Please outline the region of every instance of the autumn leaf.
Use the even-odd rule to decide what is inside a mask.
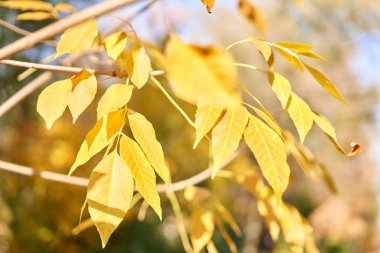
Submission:
[[[168,64],[167,76],[171,87],[175,95],[185,101],[194,104],[200,102],[224,106],[231,106],[240,100],[240,95],[236,90],[235,84],[236,80],[236,70],[232,65],[233,61],[231,56],[223,49],[216,47],[197,47],[185,44],[176,37],[172,35],[167,44],[165,50],[165,54]]]
[[[41,12],[27,12],[17,15],[16,18],[18,20],[22,20],[39,21],[49,19],[54,19],[57,17],[52,14],[53,13],[48,12],[44,12],[40,11]]]
[[[211,12],[211,11],[215,3],[215,0],[201,0],[202,4],[206,7],[206,9],[210,14]]]
[[[304,63],[307,69],[314,78],[316,80],[317,80],[326,91],[335,97],[339,100],[348,105],[348,103],[338,90],[326,76],[316,69]]]
[[[193,246],[194,252],[197,253],[201,251],[211,240],[214,231],[214,227],[213,216],[212,212],[205,208],[199,205],[193,212],[190,221],[190,235]]]
[[[238,4],[239,12],[245,17],[254,25],[255,25],[257,29],[261,32],[265,32],[266,28],[266,24],[265,15],[263,11],[256,5],[254,5],[248,0],[239,0]]]
[[[50,85],[41,92],[38,98],[37,105],[37,110],[39,114],[43,117],[46,123],[47,128],[50,129],[54,122],[62,115],[66,108],[68,104],[69,96],[72,87],[70,79],[66,79],[64,80],[58,81]]]
[[[299,134],[301,143],[303,143],[305,139],[306,136],[310,130],[313,124],[313,113],[310,108],[308,104],[302,99],[292,92],[291,95],[288,107],[288,112],[293,122],[296,127],[298,134]]]
[[[103,158],[103,159],[94,169],[90,175],[87,193],[87,201],[91,218],[94,222],[101,237],[103,249],[104,248],[114,230],[119,226],[128,210],[132,199],[134,187],[132,174],[124,160],[115,152],[114,152]]]
[[[301,61],[298,56],[298,55],[292,52],[288,49],[279,45],[275,44],[274,45],[274,46],[277,52],[285,59],[295,67],[301,71],[304,71],[304,68]]]
[[[248,121],[248,117],[249,113],[243,106],[239,105],[234,105],[236,106],[228,110],[218,125],[213,129],[212,134],[212,154],[214,161],[214,167],[212,175],[214,178],[219,169],[223,162],[229,158],[238,147]]]
[[[74,124],[77,119],[90,104],[94,99],[97,91],[97,81],[95,77],[96,76],[90,75],[89,77],[85,79],[80,81],[75,87],[74,89],[69,96],[68,105],[69,108],[73,117],[73,122]],[[86,75],[89,73],[83,72],[82,73],[81,71],[82,75]]]
[[[157,173],[166,183],[170,183],[170,173],[168,168],[166,165],[163,150],[161,144],[157,140],[156,136],[155,131],[151,123],[142,115],[136,112],[129,112],[128,115],[129,123],[134,137],[140,146],[152,166]]]
[[[204,201],[211,197],[211,193],[208,189],[200,187],[194,186],[189,186],[185,188],[184,193],[184,199],[196,206],[200,204]]]
[[[135,47],[132,51],[133,69],[133,71],[131,77],[131,82],[135,84],[137,88],[141,88],[145,85],[149,78],[151,70],[151,63],[150,59],[145,50],[142,46],[137,46],[139,47]]]
[[[276,132],[275,132],[265,124],[254,116],[250,116],[248,126],[245,131],[244,134],[245,141],[255,157],[265,178],[273,189],[278,199],[280,199],[283,193],[286,189],[289,181],[290,169],[287,163],[287,155],[285,145]]]
[[[280,101],[283,108],[285,109],[291,93],[291,86],[289,82],[285,77],[280,74],[274,72],[270,72],[269,74],[268,72],[268,79],[271,85],[272,89]]]
[[[252,39],[253,42],[257,50],[261,53],[267,63],[270,59],[273,54],[273,52],[272,47],[265,42],[265,41],[258,39]]]
[[[104,40],[104,46],[107,53],[112,59],[116,60],[121,53],[125,48],[127,43],[127,36],[125,32],[117,32],[107,36]]]
[[[157,214],[161,220],[162,218],[162,213],[160,201],[160,198],[157,192],[156,185],[156,177],[153,169],[138,144],[127,136],[123,135],[120,141],[120,152],[121,156],[127,164],[131,171],[134,179],[136,188]]]
[[[329,136],[335,140],[337,140],[335,129],[328,119],[322,115],[317,113],[313,112],[313,118],[315,123]]]
[[[92,44],[95,38],[98,34],[98,30],[95,18],[87,21],[75,26],[68,29],[63,33],[58,43],[57,48],[56,58],[64,54],[69,53],[78,53],[85,49],[89,48]]]
[[[97,116],[98,120],[108,113],[115,111],[124,106],[128,103],[132,95],[133,87],[134,86],[122,84],[114,84],[110,86],[109,86],[104,94],[101,98],[98,104],[97,111]]]
[[[221,114],[223,110],[223,107],[215,105],[210,105],[199,102],[197,106],[197,109],[195,117],[196,139],[194,143],[193,148],[197,148],[196,147],[205,135],[213,128]]]
[[[11,0],[13,1],[1,1],[0,4],[1,7],[5,7],[11,9],[18,9],[24,11],[30,10],[33,11],[51,11],[53,7],[52,6],[51,4],[47,2],[41,1],[15,0]]]
[[[274,44],[288,49],[293,51],[300,52],[306,52],[313,48],[313,45],[304,44],[300,43],[292,42],[283,42],[279,41],[281,42],[277,42]]]
[[[71,5],[67,3],[57,3],[54,7],[55,10],[60,12],[69,13],[73,12],[77,9]]]

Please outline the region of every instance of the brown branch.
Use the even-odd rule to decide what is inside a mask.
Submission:
[[[27,68],[38,69],[53,71],[72,73],[76,73],[80,72],[83,68],[52,65],[42,64],[37,63],[27,62],[12,60],[0,60],[0,64],[4,64],[14,66]],[[105,75],[109,76],[118,77],[124,76],[127,74],[116,71],[96,70],[94,69],[86,69],[90,72],[96,75]],[[151,72],[151,75],[154,76],[162,75],[164,72],[160,70],[156,70]]]
[[[33,47],[38,44],[59,34],[66,30],[66,29],[81,23],[85,21],[108,13],[120,8],[131,4],[140,1],[138,0],[106,0],[104,1],[90,6],[63,19],[59,20],[16,41],[0,49],[0,60],[6,58],[23,51]]]
[[[35,176],[51,181],[64,183],[78,186],[87,187],[88,183],[88,179],[80,177],[69,176],[59,173],[44,171],[40,171],[27,166],[23,166],[3,161],[0,160],[0,170],[2,170],[19,174],[29,176]],[[182,190],[189,186],[199,184],[212,176],[213,167],[209,167],[198,174],[185,180],[179,181],[170,185],[160,184],[157,185],[157,191],[161,193],[168,191],[174,192]],[[231,157],[222,164],[221,168],[225,167],[233,161],[237,156],[238,152],[235,152]]]

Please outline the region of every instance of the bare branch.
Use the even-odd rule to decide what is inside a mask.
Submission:
[[[28,176],[36,176],[47,180],[69,184],[78,186],[87,187],[88,183],[88,179],[80,177],[69,176],[59,173],[44,171],[40,171],[27,166],[23,166],[3,161],[0,160],[0,170],[2,170]],[[180,191],[184,189],[189,186],[199,184],[212,176],[213,167],[209,167],[198,174],[194,176],[184,180],[174,183],[170,185],[160,184],[157,185],[157,191],[161,193],[169,191],[173,192]],[[237,156],[238,152],[235,152],[231,157],[222,164],[221,168],[225,167],[233,161]]]
[[[64,72],[72,73],[76,73],[80,72],[83,68],[73,67],[60,66],[54,65],[40,64],[36,63],[19,61],[13,60],[0,60],[0,64],[4,64],[14,66],[27,68],[38,69],[53,71]],[[119,77],[127,75],[125,74],[127,73],[122,73],[118,71],[94,70],[96,69],[86,69],[90,72],[96,75],[104,75],[116,77],[119,76]],[[151,72],[151,75],[154,76],[162,75],[164,72],[160,70],[156,70]]]
[[[131,4],[140,1],[138,0],[106,0],[104,1],[90,6],[63,19],[57,21],[45,27],[22,38],[0,49],[0,60],[6,58],[35,46],[35,45],[53,37],[61,33],[66,30],[66,29],[81,23],[92,18],[100,16],[108,13],[120,8]]]

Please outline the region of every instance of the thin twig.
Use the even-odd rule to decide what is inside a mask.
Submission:
[[[88,183],[88,179],[80,177],[70,176],[63,174],[54,172],[42,171],[34,169],[30,167],[15,164],[3,161],[0,160],[0,170],[2,170],[19,174],[29,176],[34,176],[42,178],[51,181],[64,183],[78,186],[87,187]],[[214,167],[210,167],[192,177],[177,182],[170,185],[160,184],[157,185],[157,191],[161,193],[168,191],[176,192],[184,189],[189,186],[198,184],[210,178]],[[239,152],[235,152],[233,155],[222,164],[221,168],[225,167],[233,161],[237,156]]]
[[[75,73],[82,71],[82,68],[53,65],[41,64],[31,62],[27,62],[12,60],[0,60],[0,64],[4,64],[14,66],[27,68],[54,71],[62,72]],[[97,70],[93,69],[88,69],[86,70],[96,75],[106,75],[115,77],[119,77],[127,75],[126,73],[122,73],[118,71]],[[164,72],[160,70],[156,70],[151,72],[151,75],[154,76],[162,75]]]
[[[98,17],[108,13],[125,6],[126,6],[142,0],[105,0],[105,1],[92,5],[65,18],[57,21],[18,40],[0,49],[0,59],[4,59],[18,53],[31,48],[38,44],[59,34],[71,27],[77,25],[86,21],[92,18]]]
[[[21,35],[26,36],[33,33],[26,30],[20,28],[1,19],[0,20],[0,26],[2,26],[8,29],[9,30]],[[56,41],[51,41],[49,40],[41,42],[50,46],[54,47],[58,44],[57,43]]]

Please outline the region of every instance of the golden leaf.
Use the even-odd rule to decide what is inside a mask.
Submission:
[[[306,57],[318,59],[325,61],[326,61],[326,59],[320,55],[314,52],[310,51],[300,51],[296,53],[299,55],[306,56]]]
[[[193,203],[194,205],[198,205],[210,197],[211,197],[211,193],[208,189],[194,186],[189,186],[185,188],[184,193],[184,198],[189,202]]]
[[[265,42],[265,41],[258,39],[253,39],[253,42],[256,48],[263,56],[266,62],[269,62],[270,59],[273,54],[272,47]]]
[[[235,220],[229,211],[218,201],[214,201],[217,211],[219,212],[221,217],[223,221],[229,225],[234,233],[239,236],[241,235],[241,231]]]
[[[212,175],[214,178],[223,162],[229,158],[238,147],[248,121],[248,117],[249,113],[243,106],[239,105],[235,105],[234,107],[228,110],[225,115],[217,126],[213,129],[212,134],[212,154],[214,161],[214,167]]]
[[[66,79],[64,80],[58,81],[50,85],[42,91],[38,98],[37,105],[37,110],[39,114],[43,117],[46,123],[47,128],[50,129],[54,122],[62,115],[66,108],[68,103],[69,95],[71,91],[71,87],[72,87],[70,79]]]
[[[22,20],[39,21],[49,19],[55,19],[56,17],[52,14],[49,12],[43,12],[39,11],[37,12],[27,12],[20,14],[16,16],[16,20]]]
[[[155,131],[151,123],[142,115],[138,113],[134,112],[129,112],[128,117],[131,129],[134,137],[140,146],[152,166],[157,173],[166,183],[170,183],[170,173],[168,168],[166,165],[163,150],[161,144],[157,141]]]
[[[326,76],[322,73],[316,69],[304,63],[304,64],[309,72],[314,78],[314,79],[318,81],[325,90],[333,96],[337,98],[339,100],[348,105],[348,103],[338,90]]]
[[[280,74],[274,72],[270,72],[269,74],[268,72],[268,79],[271,85],[272,89],[280,101],[283,108],[285,109],[290,96],[291,90],[291,86],[289,82],[285,77]]]
[[[98,120],[107,114],[111,112],[115,111],[124,106],[128,103],[132,95],[133,87],[132,85],[118,84],[114,84],[110,86],[109,86],[104,94],[101,98],[98,104],[97,111],[97,116]]]
[[[303,52],[308,51],[313,48],[313,45],[304,44],[300,43],[292,42],[276,42],[275,45],[280,45],[278,46],[284,47],[290,50],[296,51],[298,53],[299,51]]]
[[[15,0],[11,0],[13,1],[1,1],[0,4],[1,7],[5,7],[11,9],[18,9],[24,11],[28,10],[35,11],[50,11],[52,10],[52,6],[50,3],[41,1]]]
[[[197,109],[195,117],[196,139],[194,143],[193,148],[197,148],[196,147],[205,135],[213,128],[220,116],[223,110],[223,107],[215,105],[210,105],[203,103],[199,102],[197,105]]]
[[[141,46],[134,48],[132,51],[133,67],[133,71],[131,77],[131,81],[135,84],[137,88],[141,88],[145,85],[149,78],[151,70],[151,63],[150,59],[145,50],[142,46]]]
[[[73,122],[74,124],[77,119],[90,104],[94,99],[97,91],[97,81],[95,77],[96,76],[91,75],[91,76],[79,82],[75,87],[71,94],[69,95],[68,106],[70,110],[73,117]],[[84,73],[86,72],[81,72]]]
[[[120,150],[121,156],[125,161],[130,169],[134,178],[136,187],[145,200],[152,207],[159,217],[162,220],[162,212],[160,202],[160,198],[157,192],[156,185],[156,177],[153,169],[149,163],[143,152],[135,141],[124,135],[122,135],[120,143]]]
[[[265,32],[266,28],[265,14],[264,13],[260,8],[255,5],[251,4],[248,0],[239,0],[238,5],[238,6],[240,13],[256,26],[257,29],[262,32]]]
[[[118,133],[122,133],[121,132],[126,122],[126,117],[125,119],[126,114],[126,110],[125,109],[122,109],[115,111],[108,114],[107,119],[107,124],[106,128],[107,132],[107,140],[109,140]]]
[[[193,212],[190,221],[190,235],[193,246],[194,253],[199,253],[211,240],[214,231],[214,227],[213,216],[212,212],[205,208],[199,205]]]
[[[218,251],[215,245],[211,240],[206,246],[208,253],[218,253]]]
[[[236,78],[236,68],[232,66],[233,61],[231,55],[221,48],[213,47],[196,47],[185,44],[176,37],[172,36],[169,40],[165,49],[165,53],[168,63],[168,80],[175,95],[185,101],[194,104],[201,102],[211,104],[231,106],[240,100],[240,93],[238,93],[235,86]]]
[[[116,60],[125,48],[127,43],[127,36],[125,32],[118,32],[112,34],[108,36],[104,39],[104,46],[107,53],[112,59]]]
[[[304,68],[301,61],[298,56],[294,53],[288,50],[288,49],[278,45],[274,44],[275,49],[280,53],[280,55],[295,67],[301,71],[304,71]]]
[[[85,49],[89,48],[92,44],[95,38],[98,34],[98,30],[95,18],[87,21],[75,26],[68,29],[63,33],[58,43],[57,48],[56,58],[66,53],[78,53]]]
[[[306,136],[310,130],[313,124],[313,113],[307,103],[302,99],[292,92],[291,95],[289,102],[288,108],[288,112],[299,134],[301,143],[303,143],[305,139]]]
[[[94,169],[90,175],[87,193],[87,201],[91,218],[94,222],[101,237],[103,249],[104,248],[111,235],[121,222],[128,210],[132,199],[134,187],[132,174],[124,160],[115,152],[113,152],[105,157]]]
[[[60,12],[70,13],[75,11],[77,9],[71,5],[67,3],[57,3],[54,7],[54,9]]]
[[[280,199],[283,193],[286,189],[289,181],[290,169],[287,163],[287,155],[285,145],[276,132],[254,116],[250,116],[248,126],[244,133],[245,140],[255,157],[265,178],[273,189],[278,199]]]
[[[324,132],[329,136],[335,140],[337,140],[335,129],[328,119],[322,115],[314,112],[313,115],[314,122],[321,128],[323,132]]]
[[[202,3],[206,8],[209,13],[211,13],[211,11],[215,3],[215,0],[201,0]]]

